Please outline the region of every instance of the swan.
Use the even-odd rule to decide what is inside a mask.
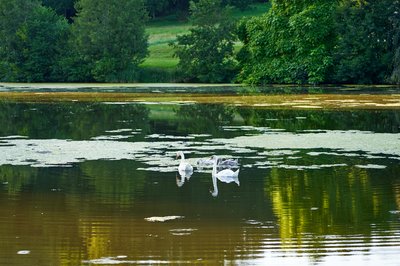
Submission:
[[[193,173],[193,168],[191,164],[185,161],[185,157],[183,152],[182,151],[178,151],[176,155],[177,160],[180,156],[181,160],[180,163],[178,167],[178,171],[182,178],[186,177],[188,180]]]
[[[213,165],[213,161],[209,159],[205,159],[201,158],[196,161],[196,165],[197,169],[201,171],[202,170],[204,169],[202,168],[208,168]]]
[[[225,169],[221,171],[217,172],[218,160],[220,159],[215,155],[211,157],[211,160],[213,160],[213,169],[212,173],[213,187],[213,191],[211,191],[212,196],[215,197],[218,195],[217,179],[225,183],[230,183],[235,182],[239,187],[240,183],[238,177],[239,173],[239,169],[235,170],[237,171],[233,171],[230,169]]]
[[[217,166],[219,167],[223,167],[234,168],[239,167],[239,164],[238,159],[226,158],[219,158],[218,156],[217,162]],[[200,170],[204,167],[209,167],[209,166],[213,167],[215,154],[214,156],[213,156],[209,159],[204,159],[202,158],[197,160],[196,165],[197,163],[197,168],[201,169]]]
[[[233,159],[229,158],[225,159],[219,158],[218,166],[225,167],[230,167],[228,168],[234,167],[238,167],[239,165],[238,159]]]

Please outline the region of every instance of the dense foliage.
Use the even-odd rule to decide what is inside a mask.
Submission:
[[[270,11],[262,17],[253,19],[249,22],[241,22],[239,36],[245,45],[239,55],[241,66],[240,80],[250,83],[325,83],[329,82],[338,83],[373,83],[400,82],[399,76],[399,1],[387,0],[372,1],[368,0],[352,0],[332,1],[328,0],[308,1],[274,0]]]
[[[332,59],[330,52],[333,48],[334,28],[332,23],[333,19],[334,2],[329,0],[294,1],[290,4],[286,1],[274,1],[271,9],[266,15],[241,25],[240,36],[245,45],[239,56],[242,66],[241,78],[245,81],[251,83],[302,83],[306,82],[317,83],[325,81]]]
[[[81,76],[76,78],[79,80],[87,80],[92,78],[97,81],[107,82],[114,81],[125,81],[134,79],[135,69],[140,62],[144,59],[147,53],[147,37],[145,33],[145,24],[147,17],[143,0],[127,0],[123,1],[115,0],[80,0],[77,4],[77,15],[72,26],[72,36],[71,40],[73,49],[78,62],[83,66],[81,69]]]
[[[156,0],[95,0],[0,0],[0,81],[34,82],[63,81],[141,81],[139,66],[147,55],[148,46],[145,26],[146,20],[164,16],[174,19],[186,19],[189,14],[192,27],[189,33],[177,37],[175,54],[179,59],[176,76],[181,76],[183,81],[212,82],[229,82],[236,81],[254,84],[279,83],[364,83],[400,83],[400,0],[270,0],[271,8],[264,16],[242,20],[236,28],[228,11],[230,5],[244,10],[253,2],[268,2],[264,0]],[[234,60],[234,44],[242,47]]]
[[[184,19],[188,14],[189,10],[189,6],[190,0],[145,0],[145,4],[148,11],[151,17],[154,18],[167,15],[175,15],[179,18]],[[79,0],[42,0],[43,5],[50,7],[55,10],[59,14],[64,16],[69,20],[76,14],[75,3]],[[267,2],[264,0],[223,0],[222,3],[225,6],[229,5],[243,9],[248,8],[250,4],[258,2]],[[198,0],[194,1],[197,2]]]
[[[233,78],[235,69],[235,63],[233,59],[233,44],[236,37],[233,32],[234,26],[228,15],[228,9],[222,7],[221,1],[215,0],[201,0],[197,3],[191,2],[192,22],[195,27],[191,28],[189,34],[178,36],[177,42],[174,46],[176,55],[179,59],[178,70],[183,76],[183,81],[208,82],[223,82],[229,81]]]
[[[66,45],[66,38],[68,30],[68,25],[65,19],[57,15],[53,10],[42,6],[38,1],[16,0],[0,0],[0,80],[5,81],[26,81],[30,82],[47,81],[55,81],[63,79],[59,76],[61,65],[60,67],[59,62],[64,53]]]

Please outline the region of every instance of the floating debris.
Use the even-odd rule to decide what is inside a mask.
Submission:
[[[154,216],[156,217],[149,217],[145,218],[146,221],[153,222],[164,222],[178,219],[182,219],[185,217],[183,216],[166,216],[158,217]]]
[[[168,231],[173,235],[178,236],[186,236],[190,235],[194,232],[198,230],[199,229],[195,229],[190,228],[186,229],[172,229]]]
[[[29,250],[21,250],[16,253],[19,255],[27,255],[31,253],[31,251]]]

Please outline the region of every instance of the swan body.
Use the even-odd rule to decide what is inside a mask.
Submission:
[[[182,177],[186,177],[188,180],[190,177],[193,173],[193,168],[191,164],[185,161],[185,159],[184,155],[182,151],[178,151],[177,154],[177,158],[179,158],[180,156],[181,160],[180,163],[178,167],[178,171],[181,176]]]
[[[239,169],[235,170],[237,171],[233,171],[230,169],[225,169],[221,171],[217,172],[218,159],[220,159],[216,156],[212,156],[213,164],[212,178],[213,182],[213,191],[210,191],[213,197],[217,197],[218,193],[217,179],[225,183],[230,183],[235,182],[239,187],[240,183],[238,177],[239,173]]]
[[[219,163],[218,161],[218,166],[234,167],[238,167],[239,166],[238,159],[220,159]]]
[[[226,158],[227,159],[220,158],[214,155],[209,159],[204,159],[202,158],[197,160],[197,167],[201,169],[201,168],[206,167],[206,168],[210,166],[212,167],[214,163],[215,158],[217,158],[217,167],[223,167],[234,168],[239,167],[239,164],[238,159]]]

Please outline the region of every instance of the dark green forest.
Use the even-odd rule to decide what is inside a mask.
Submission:
[[[150,21],[168,17],[181,21],[189,21],[191,26],[187,34],[179,35],[175,42],[170,42],[179,61],[172,82],[237,82],[257,85],[278,83],[301,84],[351,83],[356,84],[400,84],[400,0],[273,0],[269,1],[245,0],[125,0],[0,0],[0,82],[138,82],[146,70],[139,65],[149,56],[146,27]],[[247,10],[257,1],[272,6],[261,16],[237,20],[230,14],[233,9]],[[161,82],[155,78],[152,82]]]

